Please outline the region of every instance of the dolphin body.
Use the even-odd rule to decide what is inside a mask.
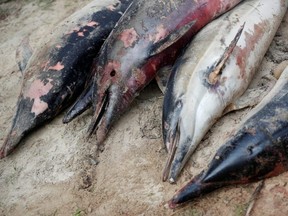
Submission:
[[[154,78],[157,71],[161,68],[168,64],[172,64],[181,51],[196,33],[205,25],[209,22],[238,4],[242,0],[216,0],[212,1],[206,0],[178,0],[174,1],[152,0],[135,0],[117,24],[115,28],[105,42],[101,50],[94,68],[93,101],[94,115],[89,128],[89,135],[96,131],[97,143],[102,143],[112,124],[129,106],[133,100],[146,85]]]
[[[164,181],[168,179],[171,183],[175,182],[180,172],[204,136],[215,122],[225,113],[225,109],[235,101],[244,93],[253,77],[265,54],[280,24],[287,9],[287,0],[278,0],[274,1],[264,0],[246,0],[230,11],[208,25],[195,37],[181,58],[177,60],[173,68],[167,85],[164,99],[162,125],[163,129],[163,139],[169,154],[168,160],[164,169],[163,178]]]
[[[210,163],[207,171],[200,174],[193,179],[185,186],[180,190],[176,194],[169,202],[170,208],[174,208],[186,202],[224,186],[238,184],[243,184],[260,180],[278,175],[288,170],[288,65],[280,78],[272,90],[248,115],[235,133],[231,137],[216,153],[213,159]]]
[[[115,25],[132,1],[133,0],[111,0],[101,1],[95,0],[69,17],[56,27],[49,35],[44,38],[41,46],[34,52],[29,61],[26,59],[19,63],[20,69],[24,70],[24,75],[21,92],[18,100],[16,113],[13,120],[12,127],[0,150],[0,158],[7,156],[19,143],[22,138],[34,128],[52,119],[70,104],[83,90],[88,78],[92,76],[90,68],[101,46]],[[26,51],[22,51],[26,56],[32,52]]]

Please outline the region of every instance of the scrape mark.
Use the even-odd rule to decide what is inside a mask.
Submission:
[[[42,98],[40,97],[47,95],[49,92],[53,87],[52,83],[51,85],[52,80],[50,79],[48,79],[49,82],[45,84],[40,80],[38,79],[31,84],[32,88],[30,88],[25,96],[25,98],[29,98],[32,100],[34,100],[31,112],[35,114],[36,116],[42,113],[48,108],[48,104],[40,99]]]
[[[88,23],[87,26],[91,27],[95,27],[99,25],[99,23],[94,21],[92,21]]]
[[[83,32],[79,32],[76,34],[80,37],[84,37],[84,33]]]
[[[35,114],[35,116],[37,116],[42,113],[47,109],[48,109],[48,105],[47,103],[42,101],[38,98],[36,99],[35,99],[32,107],[31,112]]]
[[[124,43],[124,47],[127,48],[133,46],[136,41],[138,40],[139,36],[135,30],[134,28],[129,28],[131,29],[126,29],[121,33],[119,37],[120,37],[120,40]]]
[[[65,66],[60,63],[62,62],[58,62],[55,66],[51,66],[47,69],[50,70],[54,70],[59,71],[63,69],[64,67]]]
[[[155,43],[161,40],[166,37],[169,33],[169,31],[161,24],[162,25],[158,26],[156,30],[158,31],[153,35],[149,35],[149,40],[154,42]]]

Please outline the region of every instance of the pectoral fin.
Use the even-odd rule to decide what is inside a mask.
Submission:
[[[283,61],[278,65],[277,66],[274,70],[273,72],[273,76],[277,79],[279,79],[279,77],[280,77],[282,73],[288,65],[288,60],[284,60],[286,61]]]
[[[172,65],[167,65],[169,66],[166,66],[160,69],[157,73],[155,79],[157,83],[159,88],[162,92],[164,95],[166,87],[170,74],[172,70]]]
[[[263,76],[261,80],[261,84],[262,83],[260,87],[247,89],[246,92],[235,101],[227,106],[224,111],[223,114],[224,115],[232,111],[240,110],[249,107],[253,107],[257,105],[273,87],[277,81],[276,78],[270,75],[271,76]]]
[[[178,29],[177,29],[173,32],[171,32],[168,36],[157,42],[156,42],[150,52],[150,57],[156,55],[160,53],[167,48],[173,44],[185,35],[197,21],[198,20],[194,20]]]
[[[66,124],[70,122],[75,118],[80,115],[92,106],[93,88],[93,87],[92,83],[89,83],[88,85],[81,94],[77,100],[69,109],[62,120],[64,124]]]

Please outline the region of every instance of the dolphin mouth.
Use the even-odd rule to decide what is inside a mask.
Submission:
[[[173,160],[174,160],[180,137],[179,131],[177,128],[175,136],[172,135],[170,131],[169,135],[169,139],[172,144],[170,148],[171,149],[168,149],[169,154],[165,166],[163,170],[162,180],[163,182],[167,181],[168,177],[169,177],[170,171],[172,164]],[[176,182],[172,179],[169,179],[170,184],[171,183],[175,183]]]
[[[88,137],[90,137],[98,128],[109,106],[109,87],[105,92],[103,97],[100,103],[97,104],[96,108],[96,112],[88,129]],[[97,107],[99,107],[98,111],[97,112]]]
[[[163,135],[164,143],[168,152],[168,156],[162,175],[162,180],[163,182],[167,181],[171,173],[171,169],[173,162],[175,159],[176,153],[179,146],[180,134],[180,125],[181,121],[180,114],[183,107],[182,99],[174,103],[169,105],[169,102],[167,107],[167,103],[166,105],[166,110],[165,107],[165,102],[164,104],[162,121],[163,129]],[[175,183],[176,182],[169,179],[170,184],[171,183]],[[171,106],[172,108],[173,106],[172,111],[171,110]]]

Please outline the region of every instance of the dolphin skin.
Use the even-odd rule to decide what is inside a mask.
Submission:
[[[202,139],[215,122],[223,115],[225,108],[235,101],[244,93],[253,77],[265,54],[280,24],[287,9],[287,1],[281,0],[274,1],[264,0],[246,0],[238,5],[233,9],[208,25],[195,37],[181,58],[176,62],[166,87],[168,89],[165,93],[163,109],[162,128],[163,126],[163,139],[169,154],[163,174],[163,181],[169,180],[171,183],[175,182],[180,172]]]
[[[169,202],[170,208],[174,208],[188,201],[224,186],[238,184],[243,184],[260,180],[278,175],[288,170],[288,65],[280,78],[272,90],[248,115],[243,122],[237,132],[219,149],[210,163],[207,171],[202,173],[196,177],[180,190],[176,194]]]
[[[197,1],[191,0],[178,0],[174,1],[152,0],[141,1],[135,0],[127,10],[103,45],[99,54],[97,63],[94,68],[93,102],[94,114],[89,130],[89,136],[95,131],[98,144],[103,142],[112,123],[126,110],[133,100],[146,85],[154,78],[157,71],[158,70],[168,64],[172,64],[181,51],[190,40],[192,36],[198,32],[202,27],[212,20],[228,10],[238,4],[242,0],[213,0],[215,1],[201,0]]]
[[[12,127],[3,145],[0,150],[0,158],[3,158],[13,151],[23,137],[34,128],[53,118],[69,105],[82,91],[86,83],[88,78],[92,76],[90,70],[93,60],[96,56],[101,46],[115,25],[132,1],[130,0],[113,0],[101,1],[95,0],[65,20],[54,29],[51,34],[44,39],[42,44],[32,56],[25,69],[21,92],[18,101],[16,113],[13,120]],[[20,63],[21,69],[23,64]]]

